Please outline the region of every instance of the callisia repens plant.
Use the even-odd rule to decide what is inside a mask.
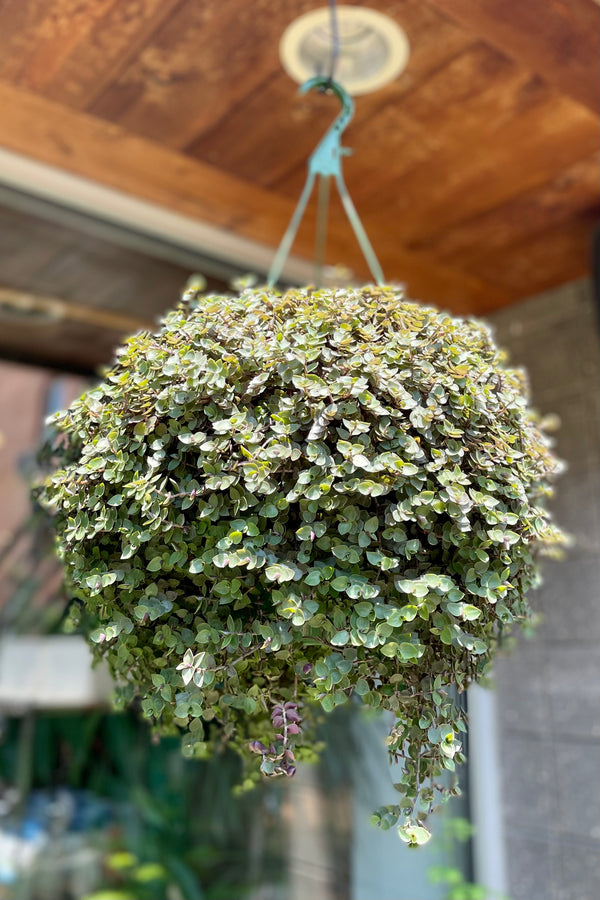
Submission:
[[[84,609],[97,655],[109,660],[123,703],[138,697],[144,714],[161,732],[182,731],[185,754],[200,757],[229,744],[265,775],[294,774],[296,760],[314,756],[315,724],[321,714],[350,702],[392,712],[388,744],[391,760],[403,760],[396,804],[378,810],[373,817],[384,829],[398,823],[401,838],[413,846],[426,840],[425,816],[456,789],[448,775],[463,758],[464,717],[458,699],[467,686],[483,674],[508,627],[529,619],[527,593],[538,581],[537,555],[563,540],[544,506],[558,465],[530,408],[523,373],[507,367],[486,326],[406,301],[398,287],[365,287],[340,290],[247,290],[235,296],[206,296],[190,290],[153,335],[144,331],[127,340],[103,381],[51,420],[54,467],[37,491],[42,504],[53,514],[58,544],[77,609]]]

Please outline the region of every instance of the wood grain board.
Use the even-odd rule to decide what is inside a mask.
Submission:
[[[588,106],[594,113],[598,112],[600,101],[600,81],[597,76],[599,52],[598,7],[594,0],[527,0],[523,3],[504,0],[430,0],[431,4],[491,45],[496,47],[526,68],[542,76],[560,92]]]
[[[406,282],[412,295],[461,312],[486,312],[583,274],[589,269],[588,242],[598,218],[598,104],[599,74],[598,5],[590,0],[371,0],[368,5],[390,15],[406,30],[412,48],[408,68],[394,84],[357,100],[356,116],[344,137],[355,153],[345,161],[346,180],[389,280]],[[276,247],[304,182],[306,158],[338,110],[330,96],[301,96],[278,62],[278,41],[288,22],[318,4],[311,0],[47,0],[4,0],[0,5],[0,146]],[[328,262],[345,264],[361,278],[368,276],[349,227],[335,204],[328,246]],[[297,254],[312,257],[314,203],[294,249]],[[129,288],[125,313],[140,316],[142,300]]]

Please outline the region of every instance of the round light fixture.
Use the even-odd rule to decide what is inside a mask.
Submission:
[[[410,46],[405,32],[389,17],[374,10],[356,6],[337,6],[337,15],[340,49],[334,78],[352,95],[366,94],[375,91],[397,78],[407,65],[410,53]],[[279,49],[281,62],[286,72],[297,82],[302,83],[317,74],[327,74],[331,63],[332,37],[330,9],[321,8],[302,15],[288,26],[281,39]]]

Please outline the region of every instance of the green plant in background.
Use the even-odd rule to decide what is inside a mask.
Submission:
[[[167,889],[171,894],[175,886],[169,883],[168,873],[160,863],[142,863],[135,855],[125,851],[118,851],[111,854],[106,858],[105,863],[110,881],[106,888],[85,896],[81,900],[159,900],[167,896]]]
[[[114,670],[123,703],[139,695],[144,713],[162,732],[184,729],[184,751],[189,757],[216,753],[227,743],[249,760],[255,752],[265,775],[293,774],[296,757],[311,756],[318,709],[329,711],[353,698],[397,716],[387,741],[391,759],[404,759],[398,803],[379,810],[373,819],[384,829],[400,823],[400,837],[412,847],[426,841],[425,815],[456,788],[444,787],[439,778],[463,759],[460,736],[466,724],[448,689],[463,690],[483,673],[506,627],[529,617],[526,593],[539,580],[535,554],[562,541],[543,505],[558,467],[529,407],[523,374],[507,368],[486,327],[405,301],[399,289],[369,287],[356,290],[247,290],[238,296],[201,296],[190,290],[156,333],[132,336],[102,383],[52,419],[55,438],[50,450],[57,468],[37,490],[41,503],[54,514],[59,547],[73,594],[96,621],[90,638]]]
[[[253,792],[235,796],[232,787],[240,780],[242,763],[235,753],[225,752],[216,759],[192,762],[183,758],[177,738],[165,738],[156,743],[148,740],[146,727],[133,712],[114,714],[90,713],[76,714],[36,713],[29,751],[29,781],[34,797],[46,791],[57,797],[57,788],[75,799],[77,809],[69,836],[76,835],[105,859],[105,887],[116,900],[119,891],[132,894],[139,900],[163,900],[168,895],[193,900],[239,900],[260,883],[284,886],[286,841],[276,817],[282,798],[281,784],[269,780]],[[18,719],[9,719],[0,746],[0,782],[17,787],[24,749]],[[64,856],[71,843],[55,838],[51,857],[59,871],[71,871],[75,862]],[[36,884],[49,876],[40,874],[32,862],[26,874]],[[15,892],[14,896],[39,896],[35,889],[30,893]]]
[[[428,875],[431,883],[444,885],[447,889],[444,900],[509,900],[506,897],[479,884],[466,880],[464,871],[458,865],[440,864],[435,864],[428,869]],[[450,816],[443,821],[441,832],[441,844],[450,858],[454,855],[452,851],[457,843],[466,844],[473,836],[475,830],[470,820],[457,816]]]

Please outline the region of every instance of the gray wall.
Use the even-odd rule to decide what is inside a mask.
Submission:
[[[600,895],[600,377],[598,327],[589,282],[578,282],[544,294],[489,317],[499,343],[510,351],[511,361],[528,368],[535,407],[544,413],[556,412],[562,421],[556,436],[556,450],[569,466],[559,481],[553,507],[558,521],[577,541],[563,562],[546,561],[544,585],[532,601],[544,618],[533,640],[521,640],[513,654],[498,663],[495,676],[502,766],[503,807],[510,895],[515,900],[596,900]]]

